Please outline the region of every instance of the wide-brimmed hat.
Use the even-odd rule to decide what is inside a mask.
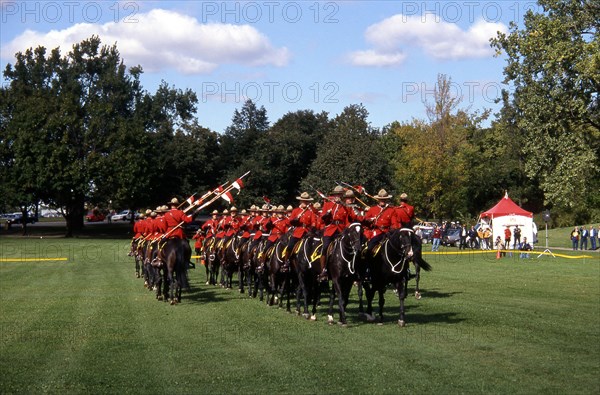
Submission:
[[[257,211],[257,207],[256,205],[252,205],[249,210],[250,212]]]
[[[400,199],[403,200],[407,200],[408,196],[406,193],[402,193],[400,196]]]
[[[224,209],[222,213],[224,215],[230,214],[228,213],[230,212],[226,209]]]
[[[169,203],[171,205],[179,205],[179,201],[178,200],[175,196],[174,199],[173,197]]]
[[[355,196],[354,192],[352,190],[348,189],[349,190],[346,190],[344,194],[344,198],[354,198]]]
[[[215,209],[215,210],[212,211],[211,215],[218,215],[219,213],[219,211]]]
[[[153,210],[150,214],[150,218],[151,217],[153,218],[157,216],[157,213],[154,211]]]
[[[274,209],[275,212],[280,213],[284,213],[285,211],[285,207],[282,205],[280,205],[275,208],[277,209]]]
[[[375,199],[380,200],[387,200],[392,198],[392,195],[388,195],[387,191],[385,189],[381,189],[378,193],[378,194],[374,196]]]
[[[230,208],[230,211],[233,212],[235,211],[236,212],[239,210],[234,206]]]
[[[286,211],[293,211],[293,209],[294,209],[292,205],[288,205],[286,209]]]
[[[342,195],[344,192],[344,188],[338,185],[337,185],[330,194],[331,195]]]
[[[146,215],[150,215],[152,211],[151,209],[147,209],[145,212]]]
[[[246,213],[247,215],[247,210],[246,209],[242,209],[241,212],[241,214],[245,215]]]
[[[318,202],[317,202],[313,204],[313,207],[318,210],[321,209],[321,204]]]
[[[301,196],[297,196],[296,199],[302,201],[313,201],[314,199],[310,197],[310,196],[307,192],[303,192],[299,195]]]

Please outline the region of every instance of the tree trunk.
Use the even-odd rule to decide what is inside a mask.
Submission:
[[[84,222],[84,216],[85,212],[83,198],[79,201],[76,200],[66,208],[67,213],[65,216],[67,228],[65,237],[72,237],[75,235],[80,233],[83,228]]]

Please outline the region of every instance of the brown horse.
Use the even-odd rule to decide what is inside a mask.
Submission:
[[[350,292],[354,281],[358,279],[358,268],[362,264],[361,257],[361,250],[364,239],[362,225],[359,223],[352,223],[339,235],[333,240],[328,249],[326,262],[333,286],[331,291],[328,314],[328,321],[330,324],[334,322],[333,315],[333,304],[337,295],[338,300],[340,320],[340,324],[346,325],[346,307],[348,303]]]
[[[296,309],[299,315],[300,313],[301,298],[304,307],[302,316],[307,319],[316,320],[316,315],[317,305],[320,298],[321,290],[320,283],[317,278],[321,272],[320,259],[322,244],[322,239],[309,232],[305,237],[301,239],[300,244],[296,247],[297,251],[293,251],[290,259],[292,268],[297,274],[299,286],[297,292],[297,300]],[[312,304],[312,314],[308,314],[308,306]]]
[[[374,256],[368,257],[371,259],[372,277],[372,287],[367,290],[367,315],[370,321],[376,321],[372,314],[372,301],[376,290],[379,295],[379,323],[383,324],[383,310],[385,302],[384,294],[389,283],[393,284],[400,301],[400,312],[398,322],[399,326],[403,327],[406,325],[405,316],[405,301],[407,290],[409,262],[414,259],[421,268],[426,271],[431,271],[431,266],[417,253],[420,246],[420,240],[414,237],[414,233],[412,229],[404,228],[391,231],[387,236]]]
[[[157,259],[158,263],[157,267],[162,270],[164,283],[164,294],[168,295],[168,299],[172,305],[181,302],[181,296],[183,288],[189,289],[189,283],[187,275],[187,271],[191,256],[191,248],[188,241],[184,239],[171,238],[161,243]],[[159,297],[161,290],[159,285],[157,292],[157,298]]]

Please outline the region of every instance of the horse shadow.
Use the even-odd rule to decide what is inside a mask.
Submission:
[[[198,286],[192,286],[190,290],[184,291],[182,298],[183,300],[188,301],[192,303],[199,303],[204,304],[210,302],[221,302],[226,300],[223,296],[219,294],[216,289]]]

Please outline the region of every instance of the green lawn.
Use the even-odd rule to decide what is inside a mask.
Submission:
[[[192,289],[176,307],[157,301],[134,276],[132,258],[127,257],[127,240],[2,238],[0,247],[0,323],[0,393],[403,393],[596,393],[600,392],[600,259],[597,252],[584,259],[546,258],[523,260],[514,257],[496,260],[494,255],[427,255],[434,270],[422,276],[423,299],[407,298],[407,328],[396,326],[398,301],[391,291],[387,293],[386,323],[382,327],[359,321],[355,294],[351,302],[348,327],[328,326],[324,308],[320,309],[318,322],[310,322],[231,291],[204,285],[204,269],[191,271]],[[66,257],[67,261],[8,262],[8,257],[35,259]]]

